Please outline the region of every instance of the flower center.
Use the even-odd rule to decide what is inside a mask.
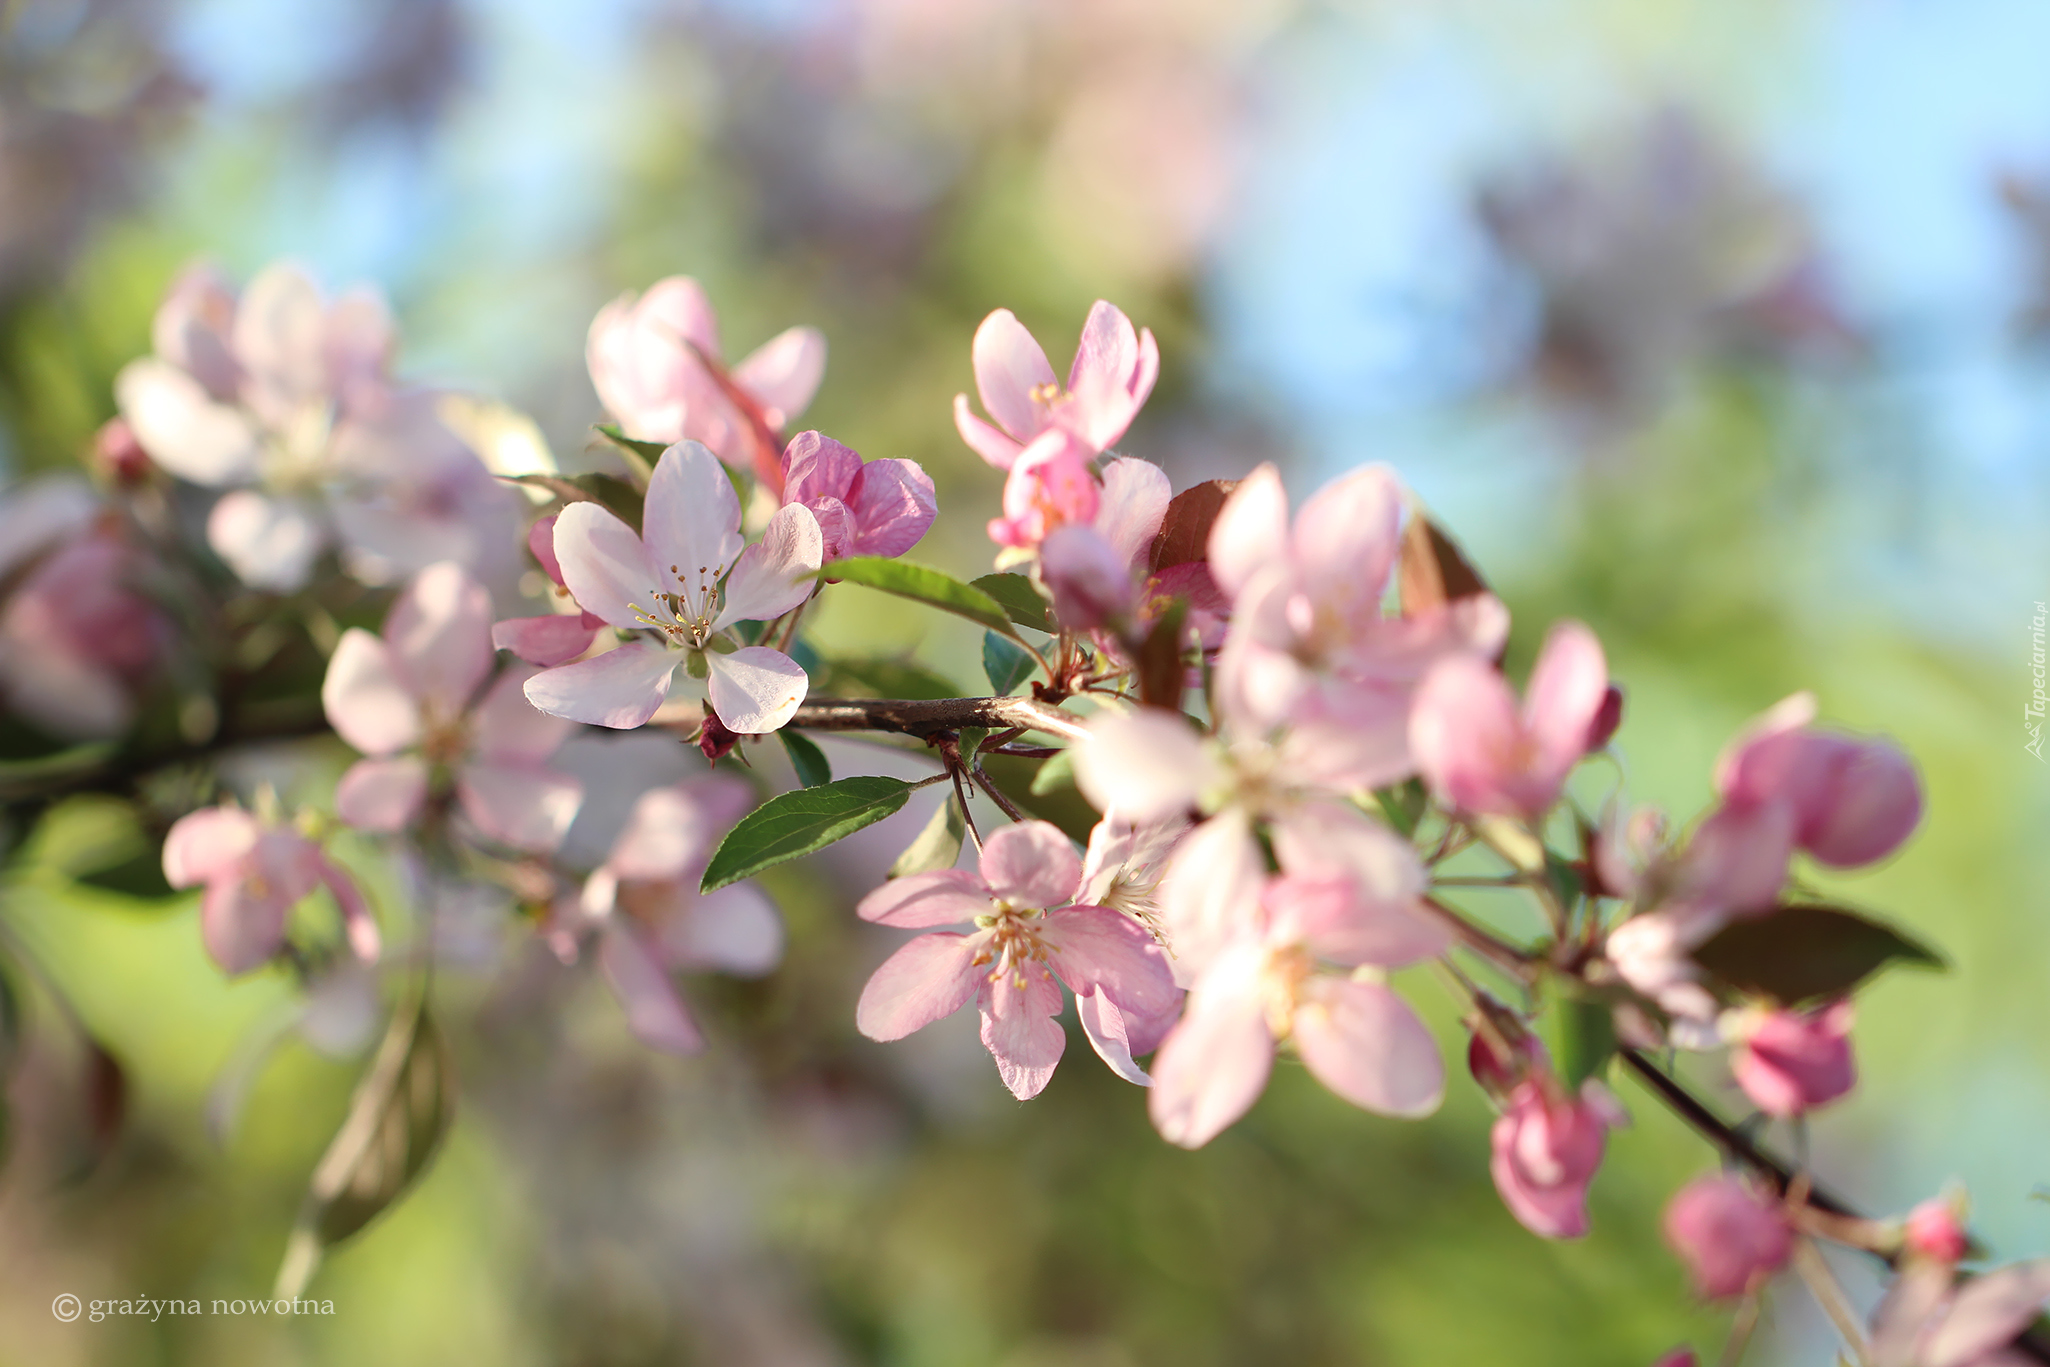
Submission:
[[[1048,949],[1040,933],[1043,923],[1043,910],[1034,908],[1013,908],[1008,903],[996,902],[996,912],[976,917],[975,925],[989,933],[989,937],[972,962],[976,966],[994,962],[988,978],[993,984],[1007,973],[1015,974],[1015,986],[1022,990],[1026,985],[1025,968],[1029,963],[1046,961]]]
[[[674,648],[702,648],[711,634],[718,607],[719,587],[725,566],[699,566],[689,572],[673,564],[667,568],[674,587],[651,586],[648,592],[654,606],[652,611],[636,602],[631,605],[636,621],[661,633]]]

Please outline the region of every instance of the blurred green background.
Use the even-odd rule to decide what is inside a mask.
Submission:
[[[307,0],[19,0],[0,8],[0,460],[15,475],[77,459],[173,270],[198,254],[243,277],[280,255],[388,290],[405,328],[404,373],[493,395],[534,415],[558,454],[578,451],[599,411],[582,368],[583,329],[605,299],[677,272],[706,282],[734,355],[795,321],[823,327],[833,356],[807,425],[933,473],[944,515],[916,558],[980,574],[1001,481],[958,443],[948,414],[981,316],[1011,306],[1063,363],[1091,299],[1107,296],[1162,339],[1163,383],[1124,445],[1187,483],[1278,459],[1298,496],[1358,462],[1389,459],[1462,538],[1516,613],[1513,670],[1560,615],[1592,623],[1627,689],[1628,790],[1685,818],[1705,802],[1713,754],[1742,719],[1805,686],[1838,723],[1898,735],[1924,769],[1929,819],[1901,857],[1836,889],[1942,945],[1954,971],[1884,979],[1860,1008],[1861,1090],[1813,1125],[1818,1166],[1861,1206],[1895,1211],[1959,1178],[2001,1257],[2050,1249],[2050,991],[2050,774],[2022,749],[2030,616],[2050,591],[2050,386],[2035,332],[2050,301],[2050,12],[2021,0],[1783,2],[1234,0]],[[59,814],[13,866],[1,911],[130,1067],[130,1126],[90,1177],[55,1181],[73,1105],[61,1030],[32,1031],[0,1193],[0,1363],[1076,1364],[1645,1363],[1684,1339],[1715,1352],[1723,1318],[1694,1304],[1656,1234],[1662,1200],[1712,1158],[1630,1084],[1585,1241],[1545,1244],[1513,1223],[1487,1182],[1485,1102],[1460,1082],[1437,1118],[1406,1126],[1353,1111],[1288,1064],[1251,1117],[1194,1155],[1156,1140],[1139,1094],[1096,1067],[1079,1040],[1042,1098],[1013,1103],[961,1017],[886,1049],[853,1033],[852,1000],[889,943],[852,920],[843,865],[771,878],[793,932],[786,966],[763,983],[691,982],[715,1047],[685,1062],[637,1049],[595,980],[557,968],[520,932],[439,983],[464,1079],[454,1138],[416,1194],[334,1257],[312,1287],[331,1317],[54,1321],[51,1298],[265,1296],[304,1180],[341,1115],[358,1066],[285,1043],[223,1148],[201,1118],[215,1076],[290,992],[280,977],[226,984],[201,952],[191,898],[160,905],[74,887],[62,870],[106,818],[83,805]],[[900,648],[978,688],[973,636],[845,592],[818,629],[828,647]],[[1829,1361],[1828,1331],[1791,1288],[1771,1305],[1753,1361]],[[1410,994],[1459,1047],[1450,999],[1419,973]]]

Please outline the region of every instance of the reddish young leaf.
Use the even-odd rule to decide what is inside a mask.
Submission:
[[[1178,565],[1205,561],[1211,528],[1223,504],[1238,482],[1227,480],[1210,480],[1194,486],[1173,497],[1164,516],[1161,528],[1152,545],[1149,558],[1150,568],[1155,572]]]
[[[1398,572],[1398,582],[1401,611],[1406,616],[1413,616],[1460,599],[1488,592],[1488,587],[1455,542],[1428,517],[1420,513],[1411,518],[1402,539]]]

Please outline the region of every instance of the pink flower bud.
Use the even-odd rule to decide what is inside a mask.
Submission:
[[[1954,1264],[1962,1260],[1969,1252],[1969,1241],[1952,1202],[1940,1197],[1919,1203],[1908,1215],[1905,1222],[1905,1245],[1910,1252],[1948,1264]]]
[[[152,466],[149,457],[126,420],[117,416],[105,422],[94,437],[93,462],[114,483],[121,485],[134,485],[147,478]]]
[[[1041,545],[1042,576],[1053,597],[1054,609],[1062,624],[1074,630],[1089,631],[1129,618],[1137,606],[1136,590],[1128,565],[1111,543],[1092,526],[1072,524],[1054,529]]]
[[[1848,1036],[1853,1019],[1852,1005],[1847,1000],[1811,1013],[1777,1010],[1758,1014],[1750,1025],[1739,1027],[1745,1033],[1731,1057],[1731,1068],[1740,1087],[1759,1109],[1775,1117],[1792,1117],[1845,1095],[1855,1083],[1855,1068]]]
[[[1612,683],[1607,687],[1600,705],[1589,725],[1586,746],[1587,752],[1592,753],[1606,746],[1619,728],[1623,718],[1624,696],[1620,687]]]
[[[1717,765],[1716,786],[1729,805],[1743,810],[1781,802],[1791,808],[1794,842],[1825,864],[1845,868],[1873,862],[1897,849],[1919,822],[1922,800],[1919,782],[1911,762],[1898,748],[1885,740],[1867,740],[1812,728],[1813,698],[1801,693],[1780,703],[1746,729],[1725,753]]]
[[[1491,1174],[1506,1205],[1519,1222],[1545,1238],[1574,1238],[1585,1234],[1588,1227],[1586,1208],[1587,1188],[1601,1162],[1610,1117],[1589,1098],[1554,1099],[1536,1082],[1525,1082],[1514,1090],[1507,1112],[1497,1120],[1491,1134]]]
[[[1663,1222],[1666,1241],[1685,1262],[1701,1295],[1712,1299],[1740,1295],[1758,1279],[1768,1276],[1786,1263],[1792,1252],[1792,1233],[1783,1212],[1739,1178],[1720,1174],[1701,1178],[1681,1189],[1667,1206]]]

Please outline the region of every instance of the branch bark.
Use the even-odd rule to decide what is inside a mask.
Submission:
[[[1077,741],[1086,734],[1081,718],[1035,699],[1015,697],[988,697],[930,700],[813,698],[800,706],[788,725],[809,730],[867,730],[891,732],[922,738],[963,728],[1026,729]]]

